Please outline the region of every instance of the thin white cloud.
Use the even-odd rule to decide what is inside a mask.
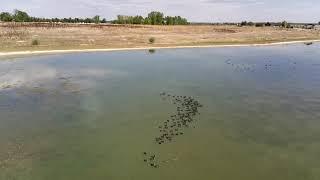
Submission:
[[[145,16],[149,11],[156,10],[162,11],[166,14],[171,15],[180,15],[186,17],[192,21],[208,22],[209,21],[240,21],[244,20],[261,21],[278,21],[285,20],[301,22],[316,22],[320,21],[320,13],[319,15],[320,4],[319,0],[260,0],[174,0],[176,1],[168,0],[54,0],[1,0],[0,11],[11,11],[15,8],[25,10],[34,16],[49,17],[80,17],[93,16],[98,14],[110,20],[115,18],[119,14],[135,15],[140,14]]]
[[[205,3],[216,4],[259,4],[264,3],[263,1],[255,0],[203,0],[201,1]]]
[[[41,65],[32,63],[28,65],[21,66],[17,65],[12,65],[12,63],[0,62],[0,92],[4,90],[26,87],[31,88],[36,87],[40,85],[43,86],[58,85],[55,83],[61,80],[69,80],[73,83],[77,83],[82,89],[90,88],[94,87],[98,85],[97,81],[101,79],[111,78],[115,78],[127,76],[127,72],[120,71],[111,69],[99,68],[68,68],[68,73],[66,74],[62,69],[58,69],[49,65]]]
[[[34,83],[35,82],[42,82],[55,78],[57,74],[56,70],[52,68],[48,68],[47,66],[39,65],[34,65],[31,69],[30,67],[27,71],[19,68],[17,69],[13,69],[10,65],[8,66],[1,66],[4,67],[0,69],[3,73],[0,77],[0,91],[4,89],[10,88],[14,88],[29,85]]]

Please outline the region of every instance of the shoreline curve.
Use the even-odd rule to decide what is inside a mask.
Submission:
[[[49,50],[27,51],[22,51],[4,52],[0,52],[0,57],[20,56],[27,55],[44,55],[49,54],[47,55],[54,54],[76,53],[85,52],[100,52],[121,51],[129,51],[138,50],[159,49],[177,49],[198,48],[213,48],[234,47],[246,47],[267,46],[286,45],[293,44],[314,42],[320,42],[320,40],[316,39],[318,40],[311,40],[289,41],[278,42],[268,43],[246,44],[236,44],[214,45],[206,45],[180,46],[150,47],[144,47],[122,48],[115,48],[93,49],[78,49],[56,50]]]

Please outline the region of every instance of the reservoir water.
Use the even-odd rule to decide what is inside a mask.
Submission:
[[[7,180],[137,180],[210,180],[316,180],[320,178],[320,44],[307,45],[298,44],[280,46],[221,48],[176,49],[148,51],[130,51],[64,54],[4,59],[0,60],[0,180]]]

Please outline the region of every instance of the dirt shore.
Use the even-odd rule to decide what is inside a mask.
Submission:
[[[61,24],[57,25],[43,24],[10,24],[0,23],[0,55],[16,54],[43,53],[50,53],[86,51],[101,51],[125,49],[172,48],[199,47],[213,47],[247,45],[258,45],[289,42],[302,42],[314,40],[320,40],[320,30],[294,29],[288,29],[277,27],[248,27],[226,26],[202,25],[176,26],[157,26],[135,25],[75,25]],[[151,44],[148,39],[154,36],[155,42]],[[31,45],[34,40],[38,41],[38,45]]]

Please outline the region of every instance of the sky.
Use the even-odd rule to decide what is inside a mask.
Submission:
[[[11,12],[15,9],[26,11],[30,16],[45,17],[92,17],[98,15],[109,20],[115,19],[118,14],[125,15],[141,15],[146,16],[151,11],[160,11],[167,15],[173,16],[178,15],[182,16],[193,22],[228,22],[253,21],[257,22],[262,21],[281,21],[286,20],[290,22],[320,22],[320,0],[0,0],[0,11],[7,11]]]

